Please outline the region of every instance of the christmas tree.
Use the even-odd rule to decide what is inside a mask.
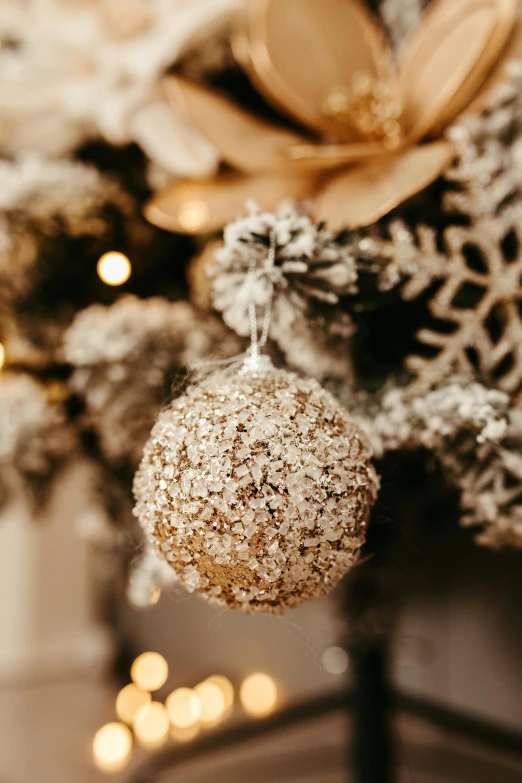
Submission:
[[[395,525],[413,537],[434,526],[431,510],[441,502],[452,524],[465,526],[480,545],[495,549],[522,546],[522,253],[521,216],[522,68],[518,0],[422,0],[262,2],[258,0],[32,0],[27,7],[0,3],[0,333],[3,367],[0,383],[0,499],[5,505],[21,485],[32,498],[37,519],[64,468],[81,457],[96,475],[91,492],[105,505],[110,525],[91,534],[116,547],[130,579],[129,598],[141,607],[156,599],[159,589],[176,582],[220,605],[275,612],[330,590],[347,573],[348,646],[355,662],[386,656],[394,617],[390,570],[400,562]],[[360,751],[360,781],[385,780],[371,763]],[[376,683],[385,675],[385,663],[372,669]],[[386,744],[384,717],[375,730]]]

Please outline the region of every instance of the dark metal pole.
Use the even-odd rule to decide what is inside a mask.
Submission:
[[[388,678],[388,652],[384,645],[375,645],[352,655],[352,671],[353,683],[351,695],[352,739],[349,761],[355,774],[349,778],[357,783],[391,783],[395,778],[395,763],[393,741],[392,702]]]
[[[395,757],[393,735],[393,698],[389,672],[389,648],[395,613],[393,569],[390,569],[391,539],[390,525],[373,521],[370,537],[370,558],[355,569],[346,580],[343,604],[343,611],[345,627],[345,645],[350,661],[350,682],[346,706],[351,716],[351,738],[348,751],[349,779],[352,783],[392,783],[395,779]]]

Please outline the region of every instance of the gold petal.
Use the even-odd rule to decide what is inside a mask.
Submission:
[[[258,88],[281,108],[307,126],[321,133],[348,140],[357,140],[356,133],[346,124],[328,116],[323,110],[324,102],[332,90],[340,88],[351,89],[353,77],[360,71],[386,83],[393,92],[395,75],[390,51],[382,30],[360,0],[249,0],[246,10],[246,20],[243,32],[244,40],[239,42],[240,32],[236,37],[236,48],[243,61],[251,64],[250,73]]]
[[[354,144],[302,144],[289,148],[285,153],[292,162],[304,169],[329,170],[349,163],[376,158],[382,158],[390,155],[390,151],[381,144],[361,143]]]
[[[176,113],[166,100],[153,100],[135,111],[129,123],[132,136],[140,145],[148,157],[170,172],[183,177],[207,177],[215,173],[218,165],[218,155],[214,147],[181,116],[179,110]]]
[[[193,123],[219,151],[223,159],[234,167],[246,172],[257,172],[281,166],[285,150],[294,145],[306,142],[306,138],[283,128],[271,124],[246,112],[234,103],[210,90],[177,77],[167,77],[164,82],[168,96],[177,109],[182,106]]]
[[[412,148],[387,159],[376,160],[345,169],[340,174],[329,177],[314,201],[311,210],[314,217],[319,220],[326,220],[330,229],[353,228],[369,225],[382,217],[401,203],[429,185],[445,170],[454,154],[452,145],[444,141]]]
[[[400,68],[399,80],[404,109],[403,121],[410,141],[414,141],[445,125],[468,104],[495,64],[512,31],[515,22],[518,0],[438,0],[429,9],[420,25],[412,34],[405,47],[405,56]]]
[[[491,94],[506,78],[506,66],[511,60],[522,59],[522,0],[518,0],[518,9],[517,20],[511,36],[499,59],[490,74],[473,99],[472,103],[468,106],[467,110],[473,112],[479,112],[485,109],[488,105]]]
[[[470,109],[470,102],[475,100],[496,73],[500,82],[499,66],[503,72],[508,57],[520,57],[522,49],[521,45],[520,14],[520,0],[500,0],[500,4],[504,4],[504,8],[499,8],[504,17],[499,20],[495,34],[491,36],[488,45],[481,58],[481,65],[476,67],[449,104],[441,117],[437,126],[433,128],[431,132],[434,136],[439,135],[442,130],[464,110]],[[509,49],[512,55],[507,54]]]
[[[251,65],[249,43],[247,33],[247,15],[246,4],[242,3],[236,10],[232,23],[230,31],[230,43],[233,56],[240,67],[249,73],[251,69]]]
[[[144,211],[145,217],[156,226],[179,233],[196,234],[210,233],[221,228],[228,222],[244,213],[246,201],[253,200],[261,209],[271,210],[287,198],[300,199],[308,197],[314,190],[316,177],[304,174],[274,174],[272,175],[247,176],[233,174],[206,181],[183,181],[152,198],[146,205]]]

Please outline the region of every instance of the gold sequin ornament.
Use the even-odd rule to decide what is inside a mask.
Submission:
[[[190,591],[197,591],[213,603],[255,611],[277,612],[328,592],[357,561],[377,488],[377,479],[365,437],[339,402],[316,382],[273,367],[265,356],[259,361],[242,369],[217,371],[189,389],[160,414],[144,450],[144,458],[134,480],[135,514],[156,552],[174,568],[178,582]]]

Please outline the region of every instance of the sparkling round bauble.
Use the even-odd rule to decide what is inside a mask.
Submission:
[[[136,516],[157,553],[172,566],[180,583],[190,591],[197,591],[214,603],[256,611],[277,612],[328,592],[357,561],[377,487],[377,479],[363,434],[333,396],[312,379],[303,379],[287,371],[272,368],[258,372],[216,372],[191,388],[160,414],[144,450],[144,457],[135,478]]]

